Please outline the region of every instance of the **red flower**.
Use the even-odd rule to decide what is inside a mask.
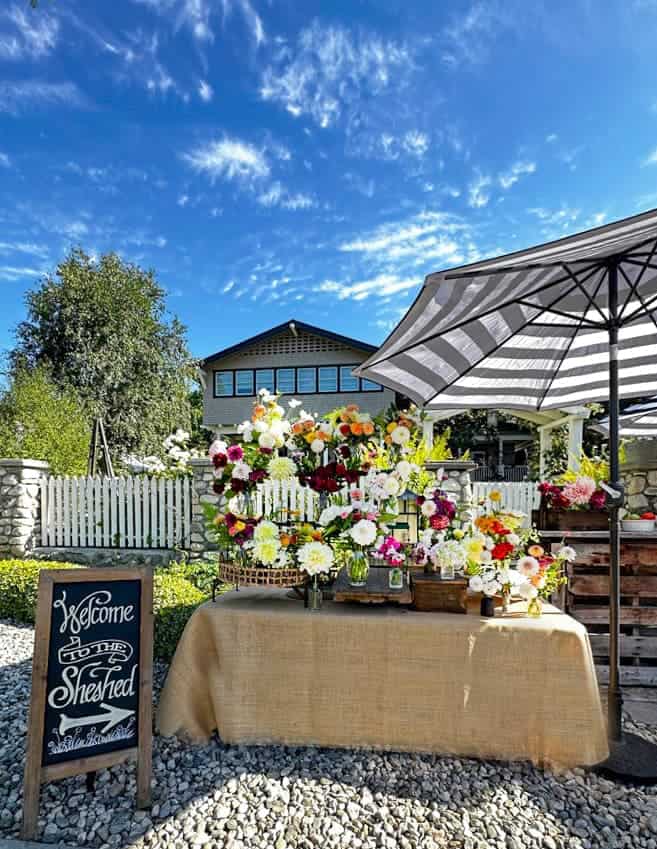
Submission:
[[[449,525],[450,521],[448,517],[436,514],[433,514],[429,519],[429,523],[432,529],[437,530],[442,530],[446,529]]]
[[[606,493],[602,490],[596,490],[592,495],[589,502],[591,509],[596,510],[604,510],[606,503]]]
[[[212,461],[215,468],[218,468],[226,466],[228,459],[227,454],[220,452],[213,456]]]
[[[493,559],[499,560],[503,560],[507,558],[514,550],[514,546],[507,542],[496,543],[491,552]]]
[[[213,483],[213,489],[214,493],[218,494],[222,494],[224,491],[225,486],[223,482],[219,480],[215,479]]]
[[[339,430],[341,434],[345,436],[349,436],[351,431],[350,430],[350,426],[348,423],[344,423],[339,426]]]

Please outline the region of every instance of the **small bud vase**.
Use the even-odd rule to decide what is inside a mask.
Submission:
[[[319,585],[318,576],[314,574],[312,583],[308,590],[308,605],[311,612],[317,611],[321,610],[323,597],[322,590]]]
[[[502,591],[502,605],[503,613],[508,614],[510,611],[511,599],[511,595],[509,591]]]
[[[494,617],[495,613],[495,603],[494,598],[487,596],[482,596],[480,608],[480,616],[489,618]]]
[[[347,571],[350,585],[356,587],[362,587],[366,585],[369,572],[369,565],[367,556],[362,550],[358,549],[349,553],[347,561]]]
[[[390,568],[389,577],[389,589],[403,589],[403,574],[401,569],[396,567]]]
[[[527,610],[527,616],[534,618],[538,618],[542,615],[542,611],[543,605],[541,600],[538,596],[529,600]]]

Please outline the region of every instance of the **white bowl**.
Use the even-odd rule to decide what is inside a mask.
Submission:
[[[625,519],[621,521],[622,530],[630,532],[648,533],[654,531],[655,527],[655,520],[647,519]]]

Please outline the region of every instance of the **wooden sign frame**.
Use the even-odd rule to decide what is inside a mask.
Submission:
[[[151,799],[152,743],[153,615],[153,582],[152,569],[148,568],[104,568],[45,570],[40,571],[32,673],[32,684],[27,735],[23,798],[23,818],[21,836],[23,840],[34,840],[37,831],[41,783],[83,773],[89,774],[129,760],[137,760],[137,804],[139,808],[149,807]],[[141,591],[139,637],[139,695],[137,725],[138,746],[43,766],[43,747],[53,594],[55,584],[117,581],[141,581]]]

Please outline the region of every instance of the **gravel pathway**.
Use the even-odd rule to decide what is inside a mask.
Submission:
[[[497,764],[441,757],[297,748],[260,747],[186,746],[175,740],[154,738],[154,805],[150,812],[134,811],[135,774],[133,766],[121,766],[99,773],[96,794],[86,794],[83,776],[57,782],[42,788],[41,841],[96,847],[166,847],[170,849],[276,849],[350,847],[357,849],[433,849],[439,847],[490,849],[621,847],[657,849],[657,788],[628,788],[579,769],[559,776],[541,772],[526,764]],[[0,836],[16,837],[20,823],[22,777],[33,631],[0,622]],[[640,731],[657,740],[657,728],[642,727]],[[158,689],[166,670],[159,666],[156,676]]]

